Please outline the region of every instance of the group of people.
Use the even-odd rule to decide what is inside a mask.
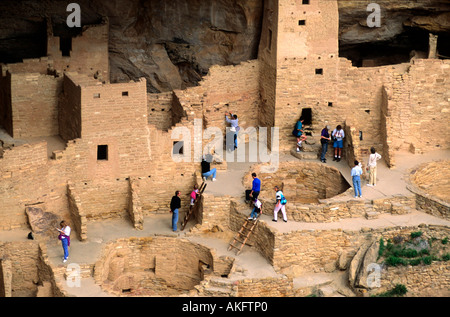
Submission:
[[[377,161],[381,159],[381,154],[377,153],[375,148],[371,146],[371,153],[369,156],[368,162],[366,170],[369,174],[369,178],[367,186],[371,187],[376,186],[377,168]],[[362,198],[361,181],[361,176],[363,173],[362,166],[361,162],[354,160],[354,166],[351,170],[351,174],[354,191],[354,198]]]
[[[341,125],[337,125],[330,135],[329,126],[324,127],[321,132],[321,138],[320,138],[322,149],[320,158],[321,162],[326,163],[326,159],[325,156],[327,152],[329,143],[333,141],[334,152],[334,156],[333,161],[340,161],[342,156],[343,142],[344,137],[345,139],[345,133]]]
[[[249,220],[256,220],[262,213],[262,204],[258,197],[260,193],[261,187],[261,180],[258,178],[256,173],[252,173],[252,179],[253,177],[252,185],[252,189],[246,191],[246,200],[251,200],[254,206],[252,211],[248,219]],[[274,216],[272,221],[277,222],[278,214],[281,210],[284,222],[287,222],[287,217],[285,207],[287,201],[283,193],[278,186],[275,186],[274,189],[276,193],[276,201],[274,211]]]
[[[332,140],[334,149],[334,161],[340,161],[342,156],[343,141],[345,134],[340,124],[330,134],[328,125],[321,130],[321,139],[322,150],[320,159],[322,163],[326,163],[325,155],[328,149],[328,145]],[[254,206],[248,220],[256,220],[262,212],[262,202],[258,199],[261,189],[261,180],[257,177],[256,173],[252,173],[252,189],[246,191],[246,200],[251,200]],[[381,155],[377,153],[374,147],[372,147],[367,166],[367,170],[369,173],[369,181],[367,186],[376,186],[377,161],[381,159]],[[284,223],[288,221],[285,208],[287,201],[279,187],[275,185],[276,204],[275,202],[273,221],[277,222],[279,212],[281,211]],[[361,184],[361,176],[363,173],[361,163],[355,160],[354,166],[351,170],[351,175],[355,194],[354,197],[358,198],[362,197]],[[59,238],[62,243],[64,254],[63,262],[67,261],[69,254],[68,248],[70,245],[70,236],[71,228],[62,220],[61,227],[57,229],[60,233]],[[170,205],[170,211],[172,214],[172,231],[177,232],[178,214],[181,204],[181,192],[177,190],[171,200]],[[204,156],[201,163],[202,178],[204,182],[212,175],[212,181],[216,181],[217,172],[216,168],[211,169],[210,165],[213,159],[213,155],[209,154]],[[293,134],[297,139],[297,152],[301,151],[302,145],[307,139],[303,126],[304,119],[300,118],[293,130]],[[239,130],[238,117],[230,112],[225,116],[227,122],[231,124],[230,130],[233,134],[233,150],[237,148],[237,135]],[[195,185],[190,195],[190,210],[192,209],[199,195],[199,190],[197,185]],[[231,119],[226,116],[230,114]]]
[[[344,137],[345,139],[345,133],[341,125],[337,125],[337,127],[330,133],[328,124],[322,129],[321,134],[320,140],[322,147],[321,156],[320,158],[321,162],[326,163],[326,159],[325,156],[328,149],[328,145],[332,140],[334,149],[334,161],[340,161],[342,156],[343,142]],[[302,147],[303,143],[307,140],[307,136],[303,128],[304,118],[300,117],[296,124],[292,133],[296,138],[296,151],[298,152],[302,151]]]

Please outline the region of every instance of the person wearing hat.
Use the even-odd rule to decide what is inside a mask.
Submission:
[[[329,126],[326,126],[322,129],[321,134],[321,139],[320,139],[322,147],[321,157],[320,158],[321,162],[326,163],[326,159],[325,156],[328,148],[328,144],[331,139],[329,132]]]

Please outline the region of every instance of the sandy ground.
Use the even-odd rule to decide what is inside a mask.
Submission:
[[[58,240],[47,242],[47,250],[50,262],[57,267],[66,266],[71,263],[85,263],[94,264],[100,256],[104,244],[122,237],[142,237],[160,235],[186,238],[196,243],[200,243],[214,249],[217,254],[236,257],[236,264],[248,278],[257,277],[278,276],[269,262],[251,247],[246,246],[237,258],[234,252],[226,250],[233,235],[223,233],[198,236],[185,236],[194,223],[190,221],[184,231],[175,233],[171,231],[171,214],[162,214],[145,217],[143,231],[135,230],[128,219],[124,219],[90,222],[87,227],[88,241],[81,242],[74,238],[71,243],[69,261],[63,265],[62,260],[63,250]],[[427,224],[450,225],[450,221],[439,218],[414,210],[411,214],[397,215],[382,214],[376,219],[369,220],[362,218],[343,219],[332,223],[304,223],[292,221],[273,223],[270,216],[262,215],[260,219],[279,232],[287,232],[299,230],[327,230],[331,229],[356,230],[363,228],[377,228],[397,226],[415,226],[421,224]],[[405,178],[408,170],[424,162],[437,161],[450,158],[450,150],[440,150],[421,155],[415,155],[405,152],[396,153],[396,169],[389,169],[382,160],[378,165],[378,182],[376,187],[367,187],[363,181],[362,190],[364,199],[373,199],[396,194],[409,193],[406,187]],[[229,163],[226,170],[219,170],[216,183],[208,180],[208,185],[205,192],[216,195],[230,195],[243,202],[245,189],[250,188],[251,184],[242,184],[243,176],[247,173],[251,173],[251,163]],[[82,280],[81,287],[73,288],[66,287],[67,292],[72,296],[84,296],[89,297],[110,296],[104,292],[90,278]],[[26,241],[29,230],[15,230],[13,231],[0,231],[0,241],[4,242],[15,241]],[[300,277],[294,282],[297,286],[329,279],[328,275],[313,274],[306,276]],[[336,162],[329,160],[328,165],[338,168],[350,184],[350,168],[344,161]],[[299,160],[290,155],[280,157],[280,161],[293,160]],[[350,194],[344,199],[354,199]]]

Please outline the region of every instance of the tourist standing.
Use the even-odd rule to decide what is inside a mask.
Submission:
[[[179,210],[181,207],[181,200],[179,196],[180,196],[181,192],[177,190],[171,200],[170,205],[170,211],[172,214],[172,229],[175,233],[177,230],[178,216]]]
[[[337,161],[339,162],[341,160],[343,144],[343,139],[345,138],[345,134],[343,129],[342,129],[341,125],[338,125],[334,131],[333,129],[332,135],[335,139],[333,146],[334,146],[334,157],[333,161]]]
[[[377,161],[381,159],[381,155],[377,153],[375,148],[371,146],[370,152],[371,150],[371,154],[369,156],[368,164],[367,169],[369,172],[369,182],[366,186],[376,186],[377,166]]]
[[[226,122],[230,123],[230,131],[233,132],[234,145],[234,149],[237,149],[238,145],[237,137],[240,129],[238,121],[238,116],[229,112],[231,119],[229,118],[228,117],[226,112],[225,116]],[[227,143],[228,145],[228,141],[227,139]]]
[[[277,222],[278,212],[281,210],[284,222],[287,222],[287,218],[286,213],[285,206],[287,202],[282,192],[277,185],[276,187],[275,185],[274,189],[276,192],[276,204],[274,210],[274,217],[272,221]]]
[[[253,177],[252,185],[252,189],[250,194],[253,200],[257,199],[260,193],[261,187],[261,180],[258,178],[256,173],[252,173],[252,179]]]
[[[326,163],[326,159],[325,156],[328,148],[328,144],[331,139],[329,133],[329,128],[330,127],[326,126],[322,129],[321,134],[321,139],[320,139],[322,147],[321,157],[320,158],[321,162]]]
[[[360,177],[362,174],[362,170],[360,164],[356,159],[354,162],[354,166],[351,171],[352,182],[353,184],[355,196],[354,195],[355,198],[362,197],[361,186],[361,181]]]
[[[69,256],[69,252],[68,247],[70,247],[70,236],[71,230],[70,226],[68,226],[64,220],[60,222],[60,229],[56,228],[60,233],[58,238],[61,240],[62,245],[64,253],[63,262],[63,263],[67,262],[67,260]]]

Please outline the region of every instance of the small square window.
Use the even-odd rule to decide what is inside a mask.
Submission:
[[[328,107],[333,107],[333,103],[332,102],[328,102]]]
[[[323,69],[321,68],[317,68],[319,69],[315,69],[315,74],[318,75],[323,75]]]
[[[98,145],[97,152],[97,160],[108,160],[108,145]]]
[[[129,95],[128,91],[124,91],[123,93],[122,91],[122,96],[129,96]]]
[[[184,153],[184,141],[176,141],[174,142],[173,143],[173,154],[176,155],[183,155]]]
[[[299,20],[298,23],[298,25],[302,25],[300,26],[306,25],[306,20]]]
[[[310,4],[310,0],[302,0],[302,4],[305,5],[309,5]]]

